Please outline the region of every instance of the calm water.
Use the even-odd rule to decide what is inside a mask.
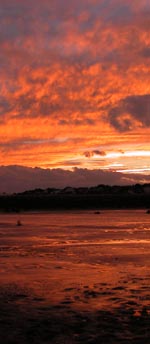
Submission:
[[[90,264],[107,263],[109,258],[115,259],[120,254],[119,262],[122,262],[126,259],[134,258],[134,254],[138,254],[137,261],[142,253],[142,259],[146,258],[149,253],[150,243],[150,215],[146,214],[144,210],[130,211],[104,211],[100,214],[96,214],[92,211],[78,212],[37,213],[16,215],[0,214],[0,270],[1,274],[9,275],[13,272],[20,273],[24,269],[29,271],[31,265],[36,267],[36,260],[40,269],[40,260],[42,266],[44,257],[46,260],[45,265],[54,260],[66,261],[69,263],[73,263],[77,262]],[[23,226],[17,227],[16,225],[18,218],[21,222]]]
[[[55,344],[62,343],[68,344],[85,343],[106,343],[110,344],[129,343],[137,344],[150,343],[150,332],[149,328],[150,312],[150,216],[143,210],[135,211],[104,211],[100,214],[96,214],[92,211],[78,212],[71,212],[41,213],[13,215],[9,214],[0,215],[0,335],[2,342],[8,344],[33,343],[40,344],[51,343]],[[15,226],[18,220],[22,222],[22,226]]]
[[[97,244],[108,243],[117,243],[117,241],[125,244],[127,241],[131,243],[142,241],[149,243],[150,235],[150,215],[146,214],[144,210],[131,210],[126,211],[104,211],[100,214],[95,214],[91,211],[83,212],[66,212],[44,213],[27,213],[19,215],[13,214],[0,214],[0,239],[1,251],[15,248],[15,250],[38,247],[46,246],[71,245]],[[21,227],[16,226],[18,219],[23,223]]]

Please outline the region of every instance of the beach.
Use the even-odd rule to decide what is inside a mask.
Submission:
[[[150,331],[149,326],[150,312],[150,216],[143,210],[104,211],[96,214],[92,211],[37,213],[7,214],[1,214],[0,219],[0,334],[1,342],[14,344],[41,343],[45,344],[50,343],[92,343],[132,343],[141,344],[150,342]],[[16,226],[18,218],[22,225]]]

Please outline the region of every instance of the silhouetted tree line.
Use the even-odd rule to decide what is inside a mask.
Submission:
[[[138,184],[126,186],[113,186],[100,184],[100,185],[93,187],[85,188],[87,187],[79,188],[67,187],[63,189],[50,188],[44,189],[38,188],[34,190],[28,190],[24,192],[12,195],[8,195],[4,194],[0,196],[0,210],[6,212],[15,212],[35,210],[76,209],[109,209],[150,208],[150,184]]]

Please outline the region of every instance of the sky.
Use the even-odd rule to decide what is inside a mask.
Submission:
[[[150,180],[150,0],[37,0],[0,0],[0,171],[0,175],[4,173],[3,166],[10,168],[12,174],[12,166],[18,165],[24,168],[23,178],[27,170],[37,171],[37,167],[42,170],[54,172],[60,171],[68,173],[68,185],[70,172],[77,173],[86,171],[91,177],[89,183],[93,184],[95,173],[99,173],[99,183],[103,172],[108,177],[107,182],[111,184],[115,175],[122,176],[118,181],[124,178],[125,183],[137,181],[145,182]]]

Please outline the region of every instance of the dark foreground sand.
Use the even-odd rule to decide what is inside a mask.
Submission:
[[[141,344],[150,343],[150,258],[149,223],[146,231],[134,232],[134,237],[128,239],[133,234],[121,231],[123,240],[110,241],[115,236],[115,232],[109,232],[109,241],[104,237],[97,241],[95,234],[92,240],[83,240],[80,233],[77,238],[77,229],[72,232],[70,241],[58,241],[58,233],[55,229],[55,246],[54,241],[48,244],[44,239],[37,239],[38,234],[33,240],[34,235],[22,238],[20,234],[14,238],[16,229],[12,225],[11,239],[5,241],[4,234],[1,241],[0,260],[1,273],[0,294],[0,342],[6,344],[22,344],[33,343],[37,344],[60,343],[64,344],[87,343],[113,344],[122,343]],[[126,244],[123,236],[126,235]],[[84,239],[88,237],[86,232]],[[23,227],[20,231],[24,231]],[[26,229],[29,229],[29,224]]]
[[[3,302],[1,302],[1,343],[85,343],[149,343],[150,341],[149,317],[145,308],[137,316],[135,313],[134,305],[129,306],[129,304],[119,307],[113,311],[103,310],[95,311],[87,310],[86,312],[76,311],[71,307],[66,305],[64,300],[64,304],[59,304],[55,306],[50,305],[44,306],[40,305],[40,301],[36,300],[39,305],[32,306],[18,305],[18,301],[13,300],[9,301],[7,305]],[[26,296],[25,292],[23,295],[13,296],[13,299],[20,299]]]

